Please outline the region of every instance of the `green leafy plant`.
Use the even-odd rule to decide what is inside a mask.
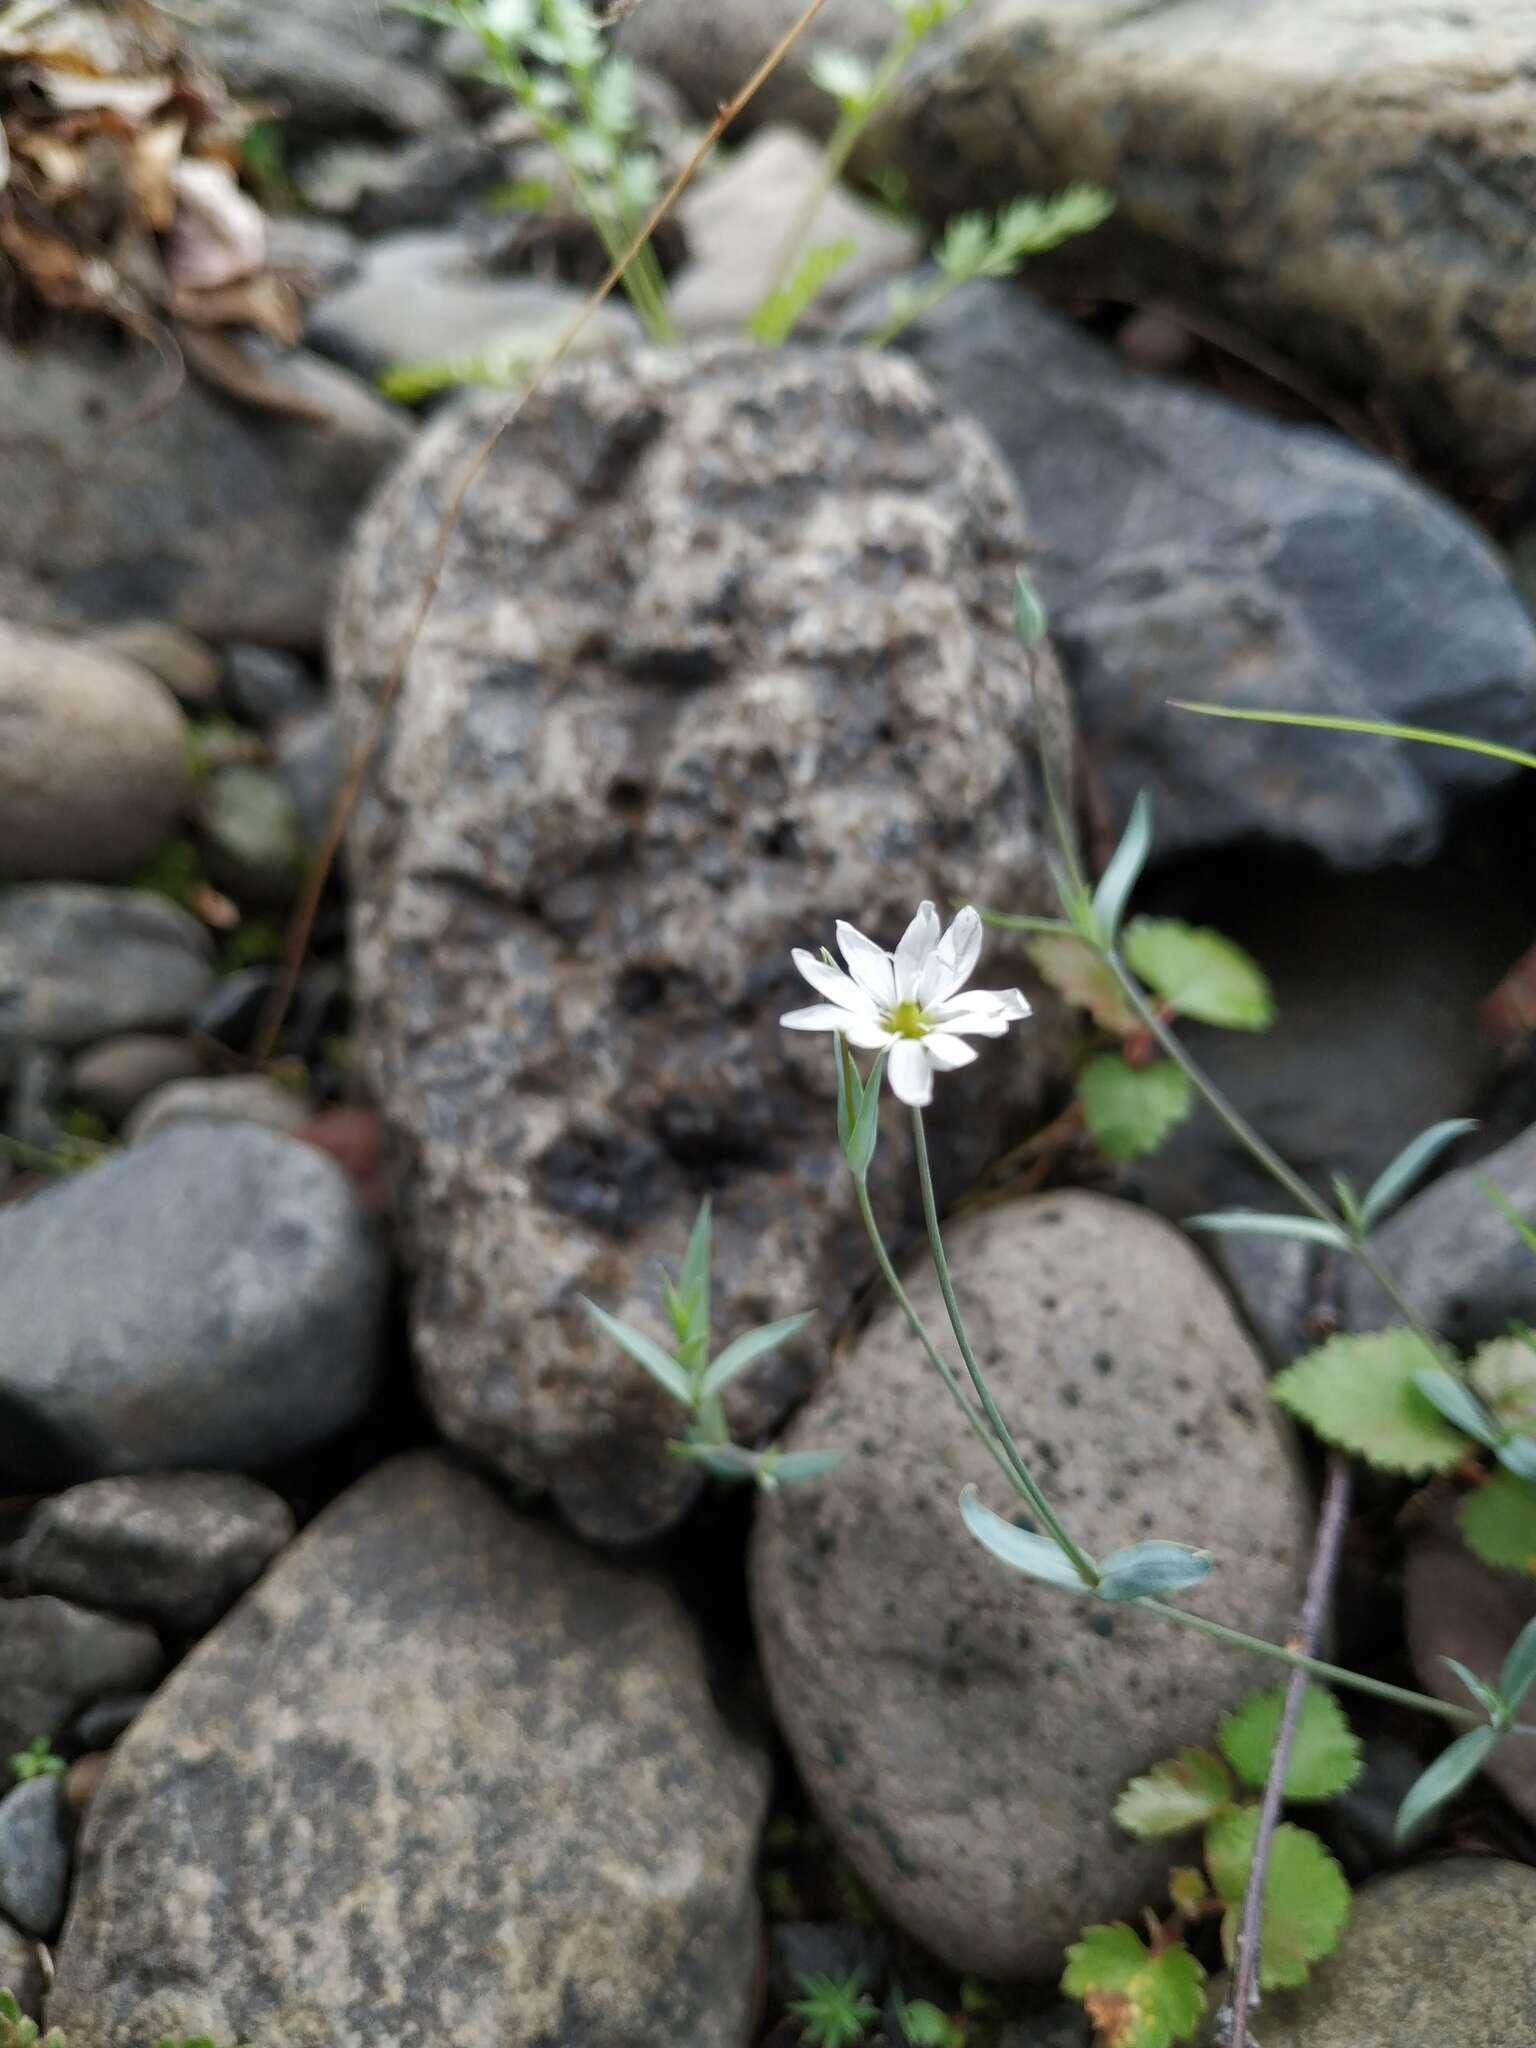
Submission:
[[[1193,2039],[1206,2013],[1205,1972],[1184,1937],[1206,1919],[1219,1918],[1223,1951],[1231,1962],[1258,1829],[1259,1804],[1245,1795],[1266,1783],[1284,1708],[1284,1687],[1250,1693],[1219,1725],[1216,1750],[1188,1749],[1129,1782],[1114,1811],[1116,1821],[1139,1840],[1163,1839],[1202,1830],[1202,1865],[1180,1864],[1170,1871],[1171,1916],[1163,1922],[1150,1912],[1148,1941],[1126,1924],[1089,1928],[1070,1951],[1062,1988],[1081,2001],[1106,2041],[1158,2048]],[[1265,1989],[1304,1983],[1312,1964],[1335,1949],[1348,1916],[1349,1888],[1343,1873],[1315,1833],[1285,1821],[1274,1832],[1265,1873],[1261,1982]],[[1330,1799],[1353,1784],[1361,1765],[1360,1746],[1332,1694],[1312,1687],[1305,1694],[1282,1788],[1286,1799],[1313,1802]]]
[[[879,2014],[874,2002],[865,1994],[863,1973],[855,1970],[842,1979],[825,1974],[798,1975],[796,1980],[803,1996],[789,2003],[788,2011],[801,2021],[801,2039],[812,2048],[848,2048],[864,2039]]]
[[[967,2029],[964,2021],[944,2012],[941,2008],[926,2000],[907,2001],[899,1986],[893,1986],[891,1996],[892,2006],[901,2038],[915,2048],[965,2048]]]
[[[633,66],[608,48],[599,20],[588,0],[393,0],[398,7],[441,26],[469,30],[479,41],[485,58],[480,75],[503,88],[531,118],[543,140],[552,148],[577,200],[611,260],[616,264],[630,246],[661,191],[656,155],[640,138]],[[653,248],[646,241],[623,273],[622,284],[653,341],[675,340],[662,273]]]
[[[746,1331],[711,1357],[710,1273],[712,1250],[712,1207],[707,1196],[700,1206],[678,1280],[662,1272],[661,1301],[672,1328],[674,1342],[671,1352],[646,1333],[583,1298],[583,1305],[595,1325],[641,1366],[689,1415],[686,1437],[668,1445],[674,1455],[698,1464],[718,1479],[753,1482],[767,1492],[786,1482],[822,1476],[838,1465],[841,1453],[826,1451],[783,1453],[772,1447],[759,1452],[733,1443],[720,1397],[730,1382],[767,1353],[797,1336],[811,1320],[814,1312],[804,1312]]]
[[[65,2037],[56,2027],[42,2036],[36,2023],[23,2015],[15,1995],[8,1989],[0,1989],[0,2048],[66,2048]]]
[[[12,1754],[7,1760],[9,1770],[19,1783],[42,1777],[63,1775],[67,1768],[65,1760],[53,1751],[49,1738],[45,1735],[37,1735],[22,1750]]]

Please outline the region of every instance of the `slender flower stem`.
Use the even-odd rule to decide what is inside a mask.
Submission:
[[[1126,997],[1164,1052],[1182,1069],[1196,1089],[1236,1139],[1298,1205],[1339,1233],[1344,1245],[1363,1266],[1421,1340],[1437,1355],[1442,1347],[1368,1242],[1350,1229],[1346,1221],[1298,1175],[1235,1107],[1189,1052],[1147,998],[1139,983],[1114,948],[1103,948],[1101,955]]]
[[[912,1108],[913,1139],[925,1219],[933,1261],[953,1333],[983,1411],[1008,1461],[1014,1484],[1087,1586],[1097,1585],[1099,1575],[1091,1560],[1073,1541],[1051,1507],[1010,1434],[968,1340],[942,1242],[921,1109]]]

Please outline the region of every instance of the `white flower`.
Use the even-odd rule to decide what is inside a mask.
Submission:
[[[964,907],[945,933],[932,901],[924,901],[892,955],[845,922],[838,921],[835,932],[848,972],[797,948],[791,955],[798,970],[825,1001],[784,1015],[779,1022],[789,1029],[835,1031],[860,1050],[889,1050],[887,1070],[894,1094],[909,1106],[921,1107],[931,1102],[934,1071],[950,1071],[978,1057],[967,1036],[1001,1037],[1011,1023],[1029,1017],[1030,1006],[1018,989],[960,993],[978,963],[983,927],[976,909]]]

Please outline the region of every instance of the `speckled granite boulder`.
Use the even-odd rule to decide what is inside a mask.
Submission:
[[[895,1921],[953,1967],[1005,1978],[1052,1978],[1085,1923],[1134,1917],[1166,1880],[1167,1844],[1133,1842],[1109,1818],[1125,1780],[1185,1745],[1209,1740],[1216,1718],[1256,1681],[1254,1669],[1195,1632],[1037,1585],[1008,1570],[966,1534],[955,1503],[969,1481],[1001,1512],[1012,1499],[894,1310],[884,1305],[785,1433],[787,1448],[839,1447],[845,1462],[829,1479],[765,1501],[754,1539],[752,1584],[761,1655],[780,1723],[818,1808],[839,1845]],[[946,1235],[966,1324],[1004,1414],[1073,1534],[1095,1553],[1154,1536],[1203,1544],[1216,1556],[1212,1577],[1178,1602],[1274,1640],[1293,1623],[1310,1542],[1310,1506],[1287,1429],[1265,1394],[1262,1366],[1201,1258],[1169,1224],[1107,1197],[1072,1192],[976,1211]],[[929,1267],[908,1275],[911,1296],[933,1331],[944,1330],[944,1309]]]
[[[736,1381],[729,1399],[738,1431],[769,1429],[824,1356],[828,1331],[868,1258],[835,1139],[830,1048],[779,1029],[778,1014],[805,998],[789,949],[829,941],[838,914],[892,945],[922,897],[1046,905],[1030,682],[1009,618],[1024,534],[1007,474],[976,428],[950,419],[910,365],[866,354],[724,347],[579,367],[551,380],[498,444],[464,505],[371,788],[350,830],[356,968],[367,1069],[400,1151],[416,1342],[427,1401],[444,1432],[522,1481],[551,1489],[577,1526],[603,1540],[642,1537],[677,1518],[696,1477],[662,1451],[678,1413],[626,1357],[594,1337],[577,1295],[656,1329],[657,1261],[679,1258],[701,1195],[716,1199],[716,1335],[820,1303],[819,1328]],[[339,609],[334,656],[343,719],[360,734],[411,615],[454,484],[498,414],[492,397],[436,421],[363,522]],[[1041,1020],[947,1084],[936,1170],[952,1191],[1028,1127],[1065,1060],[1061,1037]],[[982,961],[987,986],[1028,979],[1021,951],[999,943]],[[910,1199],[911,1178],[892,1147],[875,1161],[879,1194]],[[1059,732],[1066,711],[1048,659],[1041,690]]]
[[[438,2048],[541,2048],[560,2040],[601,2048],[738,2048],[746,2033],[756,1953],[755,1844],[767,1787],[764,1761],[720,1720],[692,1619],[660,1580],[596,1560],[571,1539],[508,1510],[484,1482],[424,1453],[377,1468],[312,1525],[256,1590],[198,1648],[122,1739],[89,1810],[49,2019],[94,2048],[138,2048],[163,2032],[207,2033],[254,2048]]]

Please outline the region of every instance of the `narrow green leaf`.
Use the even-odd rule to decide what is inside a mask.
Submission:
[[[1486,1713],[1496,1720],[1502,1716],[1504,1704],[1498,1691],[1472,1671],[1459,1660],[1449,1656],[1442,1656],[1441,1661],[1449,1668]]]
[[[701,1392],[706,1396],[717,1394],[735,1377],[758,1358],[797,1335],[813,1318],[815,1311],[807,1311],[752,1329],[732,1341],[710,1364],[702,1379]]]
[[[1536,1255],[1536,1226],[1518,1212],[1505,1194],[1492,1183],[1480,1178],[1476,1183],[1486,1199],[1500,1212],[1516,1231],[1525,1245],[1532,1253]]]
[[[689,1308],[689,1336],[702,1341],[707,1349],[710,1324],[710,1293],[712,1250],[712,1201],[707,1194],[701,1201],[691,1234],[679,1280],[679,1292]]]
[[[1536,1487],[1502,1469],[1464,1496],[1458,1512],[1458,1526],[1470,1549],[1487,1564],[1536,1574]]]
[[[839,1144],[846,1158],[848,1148],[863,1096],[863,1083],[845,1038],[840,1034],[835,1034],[833,1040],[837,1093],[837,1127]]]
[[[750,337],[768,346],[782,346],[815,299],[837,273],[856,254],[858,244],[852,236],[808,247],[789,281],[766,296],[747,322]]]
[[[759,1481],[766,1486],[811,1479],[825,1475],[837,1469],[843,1461],[845,1454],[841,1450],[826,1449],[801,1452],[780,1453],[773,1450],[764,1454],[759,1469]]]
[[[1065,920],[982,909],[978,913],[984,924],[995,928],[1049,934],[1073,935],[1073,925]]]
[[[1404,1847],[1421,1826],[1468,1783],[1485,1762],[1499,1740],[1498,1732],[1492,1728],[1473,1730],[1453,1741],[1417,1780],[1403,1800],[1396,1819],[1394,1834],[1398,1845]]]
[[[1511,1715],[1517,1712],[1536,1678],[1536,1618],[1532,1618],[1522,1630],[1506,1656],[1500,1676],[1499,1691],[1505,1705]]]
[[[1355,1781],[1362,1766],[1362,1748],[1337,1700],[1328,1691],[1310,1684],[1303,1696],[1283,1790],[1289,1800],[1321,1800],[1336,1796]],[[1217,1736],[1223,1753],[1245,1783],[1257,1790],[1265,1786],[1284,1711],[1287,1686],[1283,1684],[1249,1693],[1221,1722]]]
[[[1504,1435],[1493,1447],[1498,1460],[1505,1469],[1520,1479],[1529,1482],[1536,1482],[1536,1441],[1520,1432]]]
[[[852,1132],[845,1148],[845,1158],[856,1180],[863,1183],[866,1179],[877,1141],[881,1088],[887,1055],[883,1049],[877,1056],[868,1079],[864,1085],[863,1095]]]
[[[1054,1541],[1038,1534],[1019,1529],[986,1506],[973,1487],[966,1487],[960,1497],[961,1514],[971,1534],[1001,1561],[1033,1578],[1060,1588],[1081,1593],[1093,1590],[1080,1577],[1074,1565]]]
[[[1179,1590],[1205,1579],[1212,1567],[1211,1554],[1176,1542],[1153,1539],[1116,1550],[1101,1562],[1097,1596],[1112,1602],[1123,1602]]]
[[[1417,1371],[1413,1376],[1415,1386],[1449,1422],[1487,1448],[1497,1448],[1501,1434],[1479,1402],[1460,1378],[1440,1366]]]
[[[1013,619],[1014,632],[1020,644],[1027,649],[1035,648],[1045,639],[1048,629],[1048,615],[1043,601],[1035,587],[1022,569],[1016,572],[1014,596]]]
[[[1173,1835],[1204,1824],[1231,1804],[1232,1781],[1221,1759],[1206,1750],[1191,1748],[1127,1783],[1112,1813],[1117,1825],[1142,1840]]]
[[[662,1385],[685,1409],[693,1408],[693,1391],[687,1376],[680,1365],[649,1336],[614,1317],[583,1296],[582,1304],[596,1324]]]
[[[700,1465],[713,1476],[731,1481],[751,1481],[757,1477],[759,1458],[758,1454],[730,1444],[710,1444],[675,1440],[668,1443],[668,1451],[677,1458]]]
[[[1439,730],[1329,714],[1306,714],[1244,709],[1170,699],[1170,708],[1212,717],[1401,739],[1481,754],[1536,769],[1536,756],[1502,744]]]
[[[1191,1084],[1181,1069],[1171,1061],[1160,1061],[1144,1067],[1132,1067],[1120,1054],[1104,1053],[1089,1061],[1077,1075],[1077,1094],[1090,1135],[1110,1159],[1127,1160],[1150,1154],[1189,1113],[1194,1103]]]
[[[1178,1013],[1195,1020],[1230,1029],[1262,1030],[1273,1021],[1274,1007],[1269,982],[1255,962],[1236,943],[1210,928],[1191,926],[1177,919],[1139,917],[1125,930],[1123,955],[1135,973]]]
[[[1122,837],[1093,894],[1093,912],[1098,929],[1105,943],[1112,946],[1115,942],[1126,905],[1145,866],[1152,844],[1152,810],[1149,796],[1143,791],[1136,799]]]
[[[1368,1227],[1374,1225],[1414,1184],[1454,1140],[1478,1128],[1474,1119],[1456,1118],[1436,1123],[1409,1142],[1375,1180],[1362,1202],[1362,1214]]]
[[[1274,1380],[1271,1391],[1276,1399],[1327,1442],[1361,1456],[1382,1469],[1416,1476],[1450,1468],[1466,1454],[1466,1438],[1437,1411],[1415,1384],[1416,1373],[1440,1362],[1422,1338],[1407,1328],[1396,1328],[1362,1335],[1339,1335],[1308,1353]]]
[[[1185,1227],[1212,1233],[1267,1236],[1319,1243],[1336,1250],[1348,1250],[1350,1241],[1340,1230],[1318,1218],[1263,1212],[1234,1210],[1196,1215],[1185,1219]]]

